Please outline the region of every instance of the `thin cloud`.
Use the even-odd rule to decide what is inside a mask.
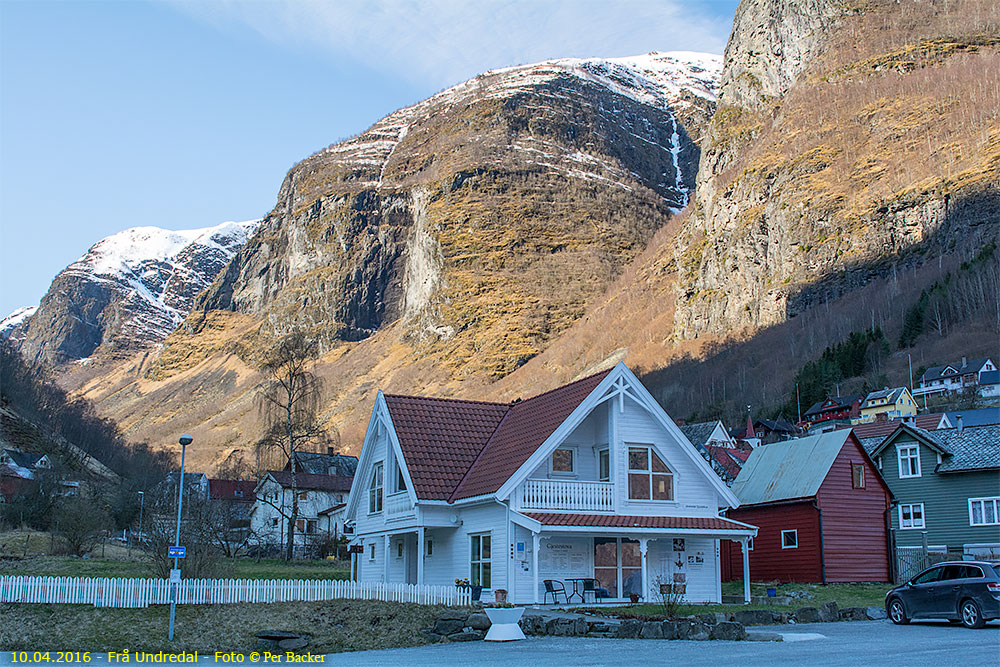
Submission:
[[[366,0],[341,1],[295,0],[252,2],[237,0],[196,1],[178,0],[170,3],[188,14],[224,29],[244,25],[280,46],[318,51],[343,62],[354,61],[420,85],[442,87],[456,83],[489,69],[562,57],[625,56],[651,51],[686,50],[722,53],[732,20],[700,12],[698,3],[680,0]]]

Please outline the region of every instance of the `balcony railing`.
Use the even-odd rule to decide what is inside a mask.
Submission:
[[[526,510],[573,510],[596,511],[614,511],[614,484],[610,482],[574,481],[532,479],[525,482],[521,489],[520,508]]]
[[[396,518],[412,516],[416,511],[410,500],[409,494],[405,491],[386,496],[385,501],[386,518]]]

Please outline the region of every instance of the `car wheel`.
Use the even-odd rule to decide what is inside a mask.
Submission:
[[[962,602],[960,609],[961,622],[965,626],[969,628],[979,629],[985,627],[985,621],[978,603],[970,599]]]
[[[908,624],[910,620],[907,615],[902,601],[898,598],[893,598],[888,605],[888,615],[890,619],[894,624],[903,625]]]

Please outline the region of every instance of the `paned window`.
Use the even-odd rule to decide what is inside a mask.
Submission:
[[[471,535],[471,570],[470,583],[474,586],[481,586],[487,590],[491,587],[491,534]]]
[[[897,450],[899,467],[899,478],[921,477],[919,454],[919,445],[910,445],[898,446]]]
[[[924,506],[922,502],[918,504],[903,504],[899,505],[899,524],[902,529],[925,528],[924,513]]]
[[[628,476],[629,498],[635,500],[645,500],[668,501],[673,500],[673,474],[654,451],[649,446],[629,446],[628,451]]]
[[[781,531],[781,544],[783,549],[794,548],[798,548],[797,533],[797,528],[792,530],[785,530]]]
[[[432,556],[433,554],[433,543],[431,540],[427,540],[426,543],[426,555],[428,556]]]
[[[397,472],[396,479],[395,492],[403,492],[407,490],[405,479],[403,473],[402,468],[397,466],[396,470]]]
[[[855,489],[865,489],[865,468],[863,463],[852,463],[852,487]]]
[[[373,467],[372,473],[369,486],[369,513],[376,513],[382,511],[383,503],[383,462],[378,462]]]
[[[1000,514],[997,513],[1000,508],[1000,497],[991,497],[987,498],[975,498],[969,499],[970,526],[995,525],[1000,524]]]
[[[610,481],[610,454],[608,449],[603,449],[598,452],[599,466],[599,481]]]
[[[552,455],[552,471],[556,473],[571,473],[575,472],[574,450],[570,449],[556,449]]]
[[[373,562],[376,558],[376,553],[375,544],[370,542],[369,547],[369,560]]]

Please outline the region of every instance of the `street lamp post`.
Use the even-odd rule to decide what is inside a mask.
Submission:
[[[175,548],[180,547],[180,530],[183,499],[184,466],[186,447],[193,441],[193,437],[185,434],[179,438],[179,443],[182,447],[182,453],[179,484],[179,490],[178,511],[174,545]],[[171,575],[171,585],[170,608],[168,634],[168,640],[173,642],[174,634],[175,614],[177,594],[177,585],[179,577],[179,561],[176,552],[174,555],[174,566]]]
[[[143,520],[144,498],[144,491],[138,491],[140,498],[140,507],[139,528],[139,532],[138,539],[141,546]]]

